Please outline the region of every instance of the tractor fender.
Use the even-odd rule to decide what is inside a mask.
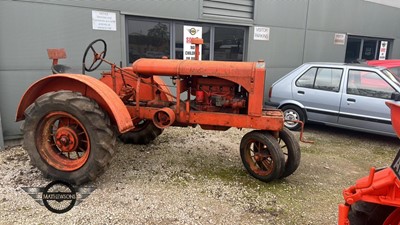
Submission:
[[[17,107],[16,121],[24,120],[25,118],[24,112],[37,98],[46,93],[54,91],[64,90],[68,90],[81,93],[85,96],[97,102],[101,108],[107,112],[110,118],[117,126],[120,133],[126,132],[133,128],[132,120],[126,107],[117,94],[109,87],[98,79],[86,75],[76,74],[55,74],[43,78],[31,85],[24,94],[21,99],[18,108]]]

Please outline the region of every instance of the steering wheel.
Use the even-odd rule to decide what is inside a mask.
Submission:
[[[107,46],[106,42],[102,39],[98,39],[89,44],[84,53],[83,60],[83,66],[85,71],[86,71],[90,72],[95,70],[100,66],[103,61],[103,60],[106,55],[107,50]],[[93,59],[90,66],[88,68],[88,65],[86,63],[89,50],[91,50],[93,54]],[[99,54],[95,49],[95,47],[103,47],[100,49],[102,50]],[[97,44],[98,42],[101,44]],[[83,75],[84,73],[84,71],[83,70]],[[96,46],[95,44],[96,44],[98,45]]]

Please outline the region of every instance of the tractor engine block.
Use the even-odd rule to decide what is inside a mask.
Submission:
[[[239,85],[233,82],[219,78],[206,77],[202,78],[192,79],[192,90],[191,94],[197,97],[191,103],[192,107],[198,110],[203,111],[223,112],[228,113],[239,113],[240,109],[246,108],[246,101],[247,103],[246,95],[242,93],[244,91],[239,91]]]

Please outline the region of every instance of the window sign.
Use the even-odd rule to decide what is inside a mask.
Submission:
[[[116,13],[112,12],[98,11],[94,11],[93,9],[92,14],[92,29],[97,30],[101,30],[116,31]]]
[[[385,60],[386,58],[387,51],[388,41],[381,41],[379,55],[379,60]]]
[[[269,41],[270,29],[269,27],[254,27],[254,40],[256,40]]]
[[[192,26],[184,26],[183,29],[183,36],[184,44],[183,49],[184,53],[183,55],[183,59],[188,60],[194,60],[195,56],[195,45],[190,43],[193,38],[202,38],[202,27]],[[200,47],[199,52],[199,60],[201,60],[201,51],[202,49]]]

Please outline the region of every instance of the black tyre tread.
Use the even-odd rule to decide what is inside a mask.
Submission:
[[[292,109],[296,111],[297,111],[298,114],[300,118],[298,119],[304,123],[306,122],[306,116],[303,110],[297,106],[293,105],[285,105],[280,109],[283,111],[287,110],[288,109]],[[296,126],[291,128],[287,127],[290,130],[296,131],[300,130],[301,126],[302,125],[298,123]]]
[[[284,127],[279,133],[279,138],[286,144],[288,152],[288,154],[284,167],[284,171],[280,178],[284,178],[291,175],[292,173],[296,171],[300,164],[301,156],[300,146],[298,141],[296,141],[296,138],[288,128]]]
[[[126,133],[120,135],[119,138],[123,143],[128,144],[138,144],[145,145],[156,139],[158,136],[162,134],[163,130],[155,126],[153,122],[147,124],[144,128],[138,131],[130,131]]]
[[[116,140],[115,134],[111,128],[108,116],[99,106],[95,101],[84,96],[80,92],[64,91],[50,92],[41,96],[25,110],[25,120],[21,128],[24,135],[24,139],[23,146],[27,151],[30,157],[32,164],[38,167],[46,178],[62,179],[73,184],[78,185],[94,180],[105,171],[104,168],[108,166],[114,154],[114,148]],[[41,157],[37,151],[34,139],[36,127],[40,116],[47,111],[56,110],[65,111],[65,108],[55,108],[62,105],[68,106],[71,109],[80,112],[84,118],[88,120],[88,124],[84,124],[89,133],[91,141],[91,155],[85,165],[76,171],[68,172],[59,171],[47,164]],[[96,138],[98,143],[94,142]],[[43,109],[44,106],[48,108]]]
[[[270,133],[256,130],[254,130],[244,135],[241,141],[240,146],[240,155],[244,166],[249,173],[251,175],[256,178],[264,182],[269,182],[279,177],[283,172],[284,166],[284,162],[285,162],[283,153],[280,149],[279,145],[277,141]],[[266,143],[269,150],[275,166],[273,173],[266,176],[261,176],[255,173],[251,169],[247,163],[245,159],[245,155],[246,153],[244,148],[248,141],[248,139],[253,139],[251,138],[255,138],[263,141]]]
[[[348,215],[348,219],[349,219],[351,225],[382,225],[385,221],[388,216],[397,208],[395,207],[366,202],[364,201],[358,201],[352,205]]]

